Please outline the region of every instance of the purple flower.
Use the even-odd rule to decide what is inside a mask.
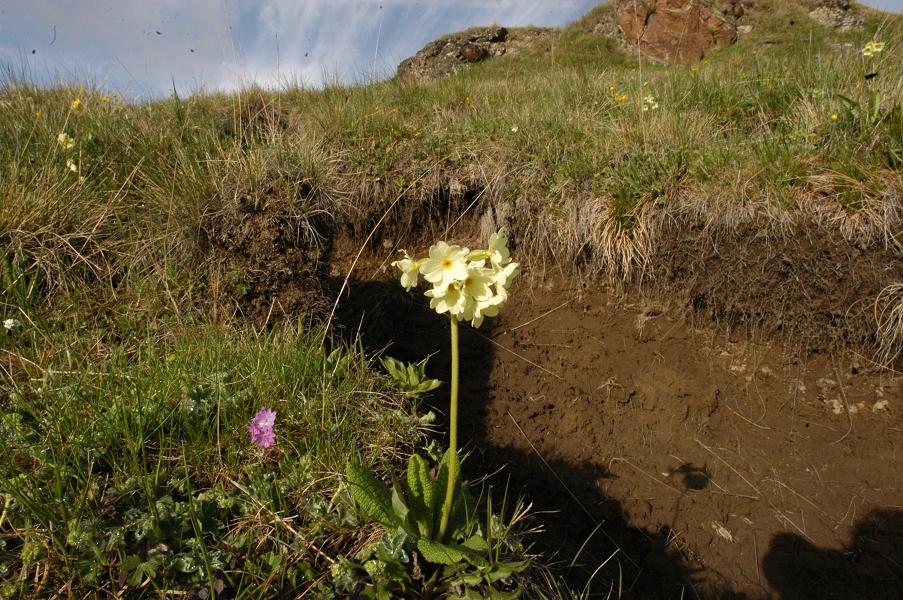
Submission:
[[[275,441],[275,435],[273,428],[276,417],[276,411],[263,407],[251,420],[246,428],[250,432],[251,436],[252,442],[264,448],[269,448]]]

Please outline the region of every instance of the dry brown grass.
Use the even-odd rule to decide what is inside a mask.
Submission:
[[[882,290],[874,303],[874,313],[877,330],[876,335],[879,346],[876,356],[876,360],[880,365],[891,366],[903,352],[903,283],[898,283],[889,286]]]

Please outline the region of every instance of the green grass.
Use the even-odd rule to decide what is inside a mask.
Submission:
[[[455,77],[418,85],[391,81],[360,87],[332,86],[322,91],[293,88],[278,92],[250,90],[231,96],[208,94],[138,105],[99,101],[99,93],[74,89],[38,90],[24,84],[9,86],[1,93],[7,117],[0,128],[5,170],[0,194],[18,200],[1,214],[4,230],[38,231],[41,224],[65,236],[89,227],[112,242],[82,251],[104,258],[105,268],[121,256],[130,270],[141,253],[145,269],[178,264],[192,256],[194,237],[207,215],[223,207],[244,180],[271,180],[266,166],[276,155],[280,173],[309,180],[329,196],[327,207],[357,233],[366,233],[401,192],[403,196],[386,234],[401,237],[420,231],[451,177],[473,193],[506,185],[497,195],[522,207],[526,214],[511,216],[509,225],[517,237],[539,217],[560,234],[546,243],[526,239],[523,248],[538,257],[583,245],[578,232],[564,223],[574,210],[562,205],[563,197],[599,205],[597,231],[613,220],[628,233],[645,203],[728,208],[742,199],[770,214],[772,209],[800,210],[800,199],[845,214],[901,196],[903,159],[903,76],[898,59],[903,22],[899,16],[871,17],[863,32],[832,32],[811,21],[799,6],[766,3],[747,20],[754,29],[735,46],[712,53],[704,63],[687,66],[659,66],[618,53],[611,40],[588,33],[600,9],[533,50],[480,64]],[[888,43],[876,59],[863,59],[859,49],[874,36]],[[63,152],[54,141],[61,130],[79,140],[72,153]],[[65,168],[69,154],[76,159],[84,184]],[[643,111],[645,97],[654,96],[659,108]],[[604,252],[587,259],[608,269]],[[77,112],[68,108],[75,96],[84,103]],[[55,254],[72,253],[72,248],[58,247]]]
[[[357,348],[323,351],[319,332],[284,326],[268,333],[208,326],[130,333],[124,343],[109,343],[86,327],[28,323],[2,339],[5,400],[0,425],[0,472],[8,511],[4,513],[3,596],[20,597],[47,596],[67,585],[75,596],[103,587],[127,590],[194,590],[223,585],[239,597],[271,597],[273,587],[286,594],[319,585],[332,560],[359,549],[367,534],[344,494],[338,494],[341,474],[348,460],[358,460],[384,470],[418,442],[420,425],[408,402],[382,379],[374,378],[372,366]],[[249,443],[245,423],[264,404],[277,410],[277,443],[268,452]],[[99,333],[108,337],[115,325]]]
[[[604,6],[530,50],[482,63],[454,77],[415,85],[392,80],[369,85],[199,95],[142,103],[77,86],[43,89],[11,74],[0,91],[0,240],[6,252],[0,268],[0,316],[24,323],[0,339],[0,482],[4,506],[0,593],[12,597],[142,590],[147,595],[225,585],[240,595],[266,597],[274,587],[288,592],[331,585],[329,562],[351,554],[372,535],[338,493],[339,473],[350,456],[386,469],[419,443],[416,409],[376,372],[358,347],[324,351],[316,327],[279,322],[263,333],[241,318],[241,300],[256,281],[233,264],[223,265],[211,240],[221,216],[237,206],[288,206],[304,246],[319,248],[325,261],[332,242],[345,235],[360,244],[395,200],[395,211],[375,236],[401,244],[429,237],[463,215],[510,227],[520,259],[547,259],[625,278],[645,269],[655,243],[650,214],[689,215],[729,227],[743,217],[764,228],[775,215],[806,215],[816,209],[835,215],[825,223],[864,245],[903,253],[901,223],[891,219],[903,196],[903,46],[903,17],[871,14],[863,31],[838,33],[809,22],[802,7],[766,0],[746,19],[754,30],[737,44],[690,66],[661,66],[620,53],[613,41],[590,34]],[[277,451],[267,454],[252,447],[242,426],[264,404],[279,410]],[[867,63],[859,51],[872,37],[888,42],[883,53]],[[56,140],[63,131],[76,140],[68,150]],[[643,111],[646,96],[653,96],[659,108]]]

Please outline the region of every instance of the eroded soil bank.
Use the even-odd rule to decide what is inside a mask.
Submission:
[[[547,532],[539,539],[548,558],[556,555],[566,566],[581,549],[569,578],[583,583],[608,559],[591,580],[592,591],[604,597],[613,584],[626,598],[903,598],[903,480],[899,473],[903,450],[903,378],[870,366],[869,359],[829,346],[816,354],[773,341],[759,340],[708,321],[693,323],[665,305],[610,291],[597,281],[588,286],[526,268],[535,275],[518,280],[501,318],[476,332],[467,327],[462,338],[462,437],[472,455],[466,467],[471,478],[500,469],[493,482],[502,486],[507,478],[532,501]],[[413,361],[437,353],[430,363],[431,375],[447,380],[447,321],[431,312],[419,293],[404,294],[380,257],[361,261],[340,309],[342,328],[362,333],[367,346]],[[448,402],[439,389],[434,401],[440,410]]]

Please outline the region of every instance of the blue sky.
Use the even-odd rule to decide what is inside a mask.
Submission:
[[[318,85],[326,80],[361,81],[391,73],[397,63],[443,33],[486,24],[559,26],[572,21],[599,3],[595,0],[245,0],[0,0],[0,62],[28,69],[31,78],[43,82],[60,80],[92,81],[103,88],[139,98],[171,93],[173,82],[182,94],[200,89],[232,89],[253,81],[268,86],[290,81]],[[876,6],[903,11],[903,0],[868,0]]]

